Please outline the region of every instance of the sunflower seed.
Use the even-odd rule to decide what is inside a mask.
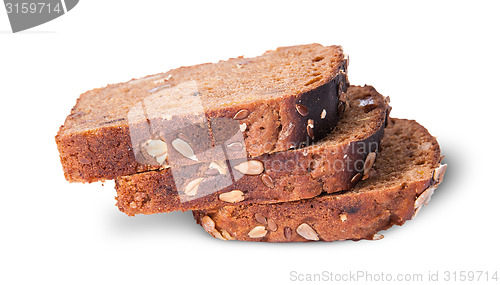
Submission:
[[[159,164],[161,165],[162,164],[166,161],[167,153],[164,154],[160,156],[155,157],[155,159],[158,163]]]
[[[229,192],[220,194],[219,197],[220,200],[225,202],[232,203],[240,202],[244,200],[244,194],[242,191],[238,190],[234,190]]]
[[[207,169],[204,173],[205,175],[210,176],[215,176],[220,175],[219,171],[216,169],[211,168]]]
[[[385,237],[381,234],[376,233],[376,234],[373,235],[372,240],[380,240],[384,238]]]
[[[362,179],[363,175],[362,173],[358,173],[352,177],[351,182],[352,183],[354,184],[358,182]]]
[[[270,188],[274,188],[274,182],[272,178],[267,174],[263,174],[261,178],[263,182],[266,186]]]
[[[137,205],[135,201],[133,201],[129,203],[129,207],[134,209],[137,208]]]
[[[372,167],[375,161],[376,157],[376,153],[374,152],[370,152],[367,156],[364,163],[364,170],[363,175],[367,175]]]
[[[307,116],[309,113],[308,108],[303,105],[299,104],[296,104],[296,109],[301,116]]]
[[[412,213],[412,217],[409,219],[414,219],[418,214],[421,210],[423,206],[424,205],[420,205],[419,207],[415,209],[413,215]]]
[[[347,220],[347,215],[344,213],[343,213],[339,215],[341,221],[344,222]]]
[[[245,161],[233,167],[242,174],[251,175],[257,175],[261,174],[264,170],[264,166],[262,162],[257,160],[248,160],[250,161]]]
[[[236,152],[237,151],[241,151],[243,148],[243,144],[240,142],[235,142],[228,144],[226,147],[228,150]]]
[[[339,114],[343,113],[345,110],[345,103],[341,101],[338,103],[338,110],[337,110]]]
[[[267,223],[267,219],[262,215],[258,213],[257,212],[254,216],[255,220],[260,223],[266,225]]]
[[[172,145],[179,153],[187,158],[192,159],[190,160],[198,161],[198,159],[194,153],[194,152],[190,145],[185,141],[179,138],[176,138],[176,139],[172,141]]]
[[[148,140],[144,146],[148,154],[153,157],[161,156],[167,152],[167,145],[164,141],[160,140]]]
[[[269,218],[268,220],[267,218],[268,225],[268,229],[273,232],[277,230],[277,224],[273,221],[275,220],[273,220]]]
[[[246,109],[242,109],[236,113],[233,117],[234,120],[241,120],[247,118],[249,114],[249,111]]]
[[[247,124],[245,123],[241,124],[239,126],[240,131],[242,132],[246,131],[247,127]]]
[[[222,240],[227,240],[226,238],[222,236],[220,232],[216,230],[217,231],[212,232],[212,235],[216,238]]]
[[[187,196],[194,196],[196,195],[199,188],[199,186],[204,179],[205,178],[196,178],[188,183],[186,186],[184,191]]]
[[[323,109],[321,114],[320,117],[322,119],[324,119],[326,117],[327,113],[326,109]]]
[[[418,196],[414,203],[414,209],[416,209],[420,207],[425,204],[426,206],[430,201],[431,197],[433,194],[436,188],[437,187],[429,187]]]
[[[226,238],[222,236],[220,232],[215,228],[215,222],[208,216],[204,216],[202,219],[202,225],[205,230],[209,233],[216,238],[223,240],[227,240]]]
[[[251,238],[259,238],[264,237],[267,233],[267,231],[264,226],[256,226],[256,227],[249,231],[248,236]]]
[[[307,133],[309,137],[314,138],[314,120],[310,119],[308,119],[307,126]]]
[[[226,175],[227,173],[227,167],[224,166],[219,163],[214,161],[209,164],[209,169],[212,169],[217,170],[218,173],[222,175]]]
[[[296,231],[299,235],[308,240],[312,240],[317,241],[319,240],[318,234],[316,232],[311,226],[306,223],[302,223],[301,226],[300,224],[296,230]]]
[[[292,229],[289,227],[285,227],[284,230],[284,235],[287,240],[289,240],[291,237],[292,233]]]
[[[215,230],[215,222],[208,216],[204,216],[202,219],[202,225],[204,229],[208,232],[211,232]]]
[[[222,230],[221,233],[224,238],[228,240],[235,240],[235,238],[230,235],[229,232],[225,231],[227,230]]]
[[[443,164],[434,170],[433,175],[433,180],[438,183],[441,183],[444,176],[445,172],[447,168],[447,164]]]

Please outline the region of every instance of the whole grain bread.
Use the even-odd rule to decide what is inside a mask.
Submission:
[[[184,165],[224,158],[224,150],[216,147],[240,132],[245,149],[229,159],[244,156],[252,157],[299,147],[303,142],[320,140],[331,132],[339,118],[339,111],[344,108],[343,98],[348,86],[346,71],[347,61],[340,46],[324,47],[318,44],[278,48],[253,58],[234,58],[216,63],[179,68],[163,73],[95,89],[82,94],[56,136],[56,141],[66,179],[71,182],[91,182],[119,177],[147,170],[164,168],[173,164]]]
[[[428,203],[432,194],[443,178],[446,165],[440,165],[441,158],[439,145],[436,140],[425,128],[414,121],[397,119],[390,119],[381,144],[381,150],[373,167],[377,175],[360,182],[351,190],[336,194],[326,194],[310,199],[292,202],[271,204],[266,205],[260,204],[229,206],[208,210],[192,211],[196,221],[215,237],[226,240],[234,239],[238,240],[270,242],[323,241],[371,239],[379,239],[383,237],[379,232],[395,225],[402,225],[405,221],[414,217],[422,207]]]
[[[302,148],[258,156],[249,160],[236,159],[201,163],[145,172],[116,178],[117,204],[119,209],[129,215],[205,209],[230,205],[242,205],[252,203],[272,203],[305,199],[317,196],[324,192],[330,193],[347,190],[364,177],[371,175],[370,166],[374,161],[383,132],[389,107],[386,99],[370,86],[350,86],[347,92],[346,98],[347,106],[336,128],[324,139],[314,144]]]

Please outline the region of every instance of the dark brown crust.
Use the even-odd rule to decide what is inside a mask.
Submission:
[[[242,108],[248,108],[251,112],[260,108],[264,116],[275,114],[278,118],[278,128],[292,124],[303,127],[293,129],[289,136],[284,136],[282,131],[277,137],[254,136],[250,131],[246,136],[245,142],[249,156],[257,156],[262,154],[286,150],[292,145],[299,145],[307,139],[306,127],[308,118],[300,116],[295,109],[295,104],[300,103],[310,108],[310,116],[319,116],[323,108],[327,109],[328,117],[315,127],[315,140],[319,140],[328,134],[338,121],[339,117],[337,110],[339,87],[345,92],[349,84],[345,72],[347,68],[347,61],[343,60],[333,67],[335,76],[328,79],[326,83],[307,92],[301,94],[288,96],[280,99],[262,100],[236,106],[230,106],[215,110],[208,110],[206,114],[209,121],[214,118],[231,118]],[[73,133],[67,133],[66,122],[55,137],[66,179],[71,182],[92,182],[106,180],[147,170],[158,169],[158,166],[147,165],[138,163],[134,155],[127,120],[125,119],[110,126],[102,126],[93,130]],[[258,117],[250,118],[240,121],[252,125],[258,125]],[[66,121],[78,115],[77,108],[80,98]],[[317,106],[322,106],[320,110]],[[255,144],[258,142],[263,145]]]
[[[415,209],[414,205],[416,200],[423,191],[432,185],[436,187],[432,178],[433,172],[431,171],[414,180],[410,183],[402,182],[388,189],[381,190],[371,189],[369,183],[347,192],[338,194],[324,194],[315,198],[293,202],[264,205],[260,204],[254,204],[246,206],[226,206],[218,209],[193,211],[194,218],[201,226],[203,217],[208,216],[214,221],[217,231],[226,231],[234,238],[238,240],[270,242],[303,242],[308,240],[298,234],[296,230],[301,223],[306,223],[316,231],[321,241],[376,239],[379,231],[387,229],[394,225],[402,225],[406,220],[411,219]],[[264,237],[256,238],[249,237],[248,232],[257,226],[267,226],[256,221],[254,217],[256,213],[274,221],[277,225],[277,231],[268,231]],[[434,145],[431,165],[438,167],[441,158],[439,147],[436,141],[424,128],[413,121],[414,124],[424,130],[430,141],[434,141]],[[288,239],[285,235],[286,227],[291,234]],[[405,120],[392,119],[396,124]]]
[[[263,155],[253,159],[264,163],[265,174],[269,175],[274,183],[274,187],[269,187],[264,184],[262,175],[245,175],[231,185],[211,194],[189,201],[185,201],[183,192],[176,189],[171,169],[152,171],[116,178],[117,204],[119,209],[129,215],[145,214],[213,208],[228,205],[228,202],[219,201],[219,194],[237,190],[243,191],[245,200],[236,204],[265,203],[272,203],[312,198],[324,192],[330,193],[347,190],[353,187],[357,181],[351,179],[363,169],[363,163],[369,152],[377,152],[379,143],[382,137],[385,124],[385,114],[388,107],[383,96],[377,93],[374,87],[352,87],[353,93],[372,96],[378,106],[379,112],[370,119],[374,121],[375,128],[363,138],[351,141],[344,141],[340,143],[325,143],[314,145],[304,148]]]

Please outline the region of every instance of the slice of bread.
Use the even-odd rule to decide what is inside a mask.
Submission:
[[[348,106],[335,129],[325,138],[317,143],[303,148],[268,154],[250,159],[231,159],[227,161],[216,161],[169,168],[155,171],[150,171],[116,178],[117,204],[119,209],[129,215],[205,209],[224,206],[254,203],[272,203],[304,199],[314,197],[324,192],[331,193],[349,189],[364,176],[368,177],[371,172],[365,165],[366,159],[371,166],[376,155],[383,131],[389,107],[385,98],[372,87],[350,86],[347,92],[346,101]]]
[[[238,153],[239,157],[253,157],[297,147],[306,142],[320,140],[332,131],[339,118],[339,109],[343,109],[342,97],[348,86],[346,73],[347,61],[340,46],[324,47],[318,44],[279,48],[254,58],[235,58],[220,62],[179,68],[163,73],[95,89],[82,94],[56,136],[56,141],[66,179],[71,182],[93,182],[153,169],[159,169],[173,164],[183,165],[225,158],[224,149],[214,149],[239,132],[245,150]]]
[[[324,194],[315,198],[299,201],[264,205],[260,204],[229,206],[208,210],[194,211],[193,214],[197,222],[201,225],[213,236],[224,240],[228,239],[269,242],[322,241],[373,239],[379,239],[384,237],[377,233],[394,225],[402,225],[405,221],[414,217],[422,207],[428,203],[432,194],[443,178],[446,165],[440,165],[441,158],[439,145],[436,140],[425,128],[414,121],[397,119],[390,119],[381,143],[381,150],[373,167],[377,174],[359,183],[351,190],[336,194]]]

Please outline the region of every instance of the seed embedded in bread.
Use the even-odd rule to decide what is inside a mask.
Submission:
[[[441,164],[439,167],[434,170],[433,175],[433,179],[436,183],[440,183],[442,180],[444,176],[445,172],[447,168],[447,164]]]
[[[310,119],[308,119],[307,126],[307,133],[309,137],[314,138],[314,120]]]
[[[285,227],[284,230],[284,236],[286,240],[289,240],[291,237],[292,233],[292,229],[289,227]]]
[[[269,218],[268,220],[267,218],[268,228],[269,230],[273,232],[277,230],[277,225],[274,220]]]
[[[202,218],[202,227],[209,233],[213,236],[219,239],[223,240],[227,240],[226,238],[222,236],[220,232],[215,228],[215,222],[207,215]]]
[[[264,216],[259,213],[256,213],[254,216],[255,220],[260,223],[265,225],[267,224],[267,220]]]
[[[345,222],[347,219],[347,215],[345,213],[341,213],[339,216],[339,217],[342,222]]]
[[[263,182],[266,186],[270,188],[274,188],[275,184],[274,186],[274,182],[273,180],[269,175],[264,173],[261,178]]]
[[[194,196],[197,194],[199,187],[199,186],[204,179],[205,178],[196,178],[188,183],[185,188],[184,193],[188,196]]]
[[[213,161],[209,165],[209,169],[213,169],[217,171],[219,175],[226,175],[227,173],[227,166],[226,168],[225,163],[221,163]]]
[[[358,182],[362,179],[363,175],[362,173],[358,173],[352,177],[351,182],[352,183],[354,184]]]
[[[415,209],[410,219],[411,219],[411,220],[415,218],[421,210],[423,206],[424,205],[420,205],[419,207]]]
[[[301,116],[307,116],[309,113],[308,108],[301,104],[296,104],[296,109]]]
[[[251,238],[259,238],[264,237],[267,233],[267,231],[264,226],[257,226],[253,228],[253,229],[249,231],[248,236]]]
[[[157,139],[153,140],[149,140],[145,143],[144,147],[149,155],[153,157],[156,157],[161,156],[167,152],[167,145],[164,141]]]
[[[246,118],[247,118],[250,113],[247,109],[242,109],[236,113],[233,118],[235,120],[242,120]]]
[[[229,234],[230,233],[225,230],[221,230],[221,233],[224,238],[228,240],[235,240],[235,238]]]
[[[373,235],[372,240],[380,240],[384,238],[384,235],[376,233],[376,234]]]
[[[241,124],[239,126],[240,131],[242,132],[246,131],[247,127],[247,124],[245,123]]]
[[[363,175],[367,175],[372,167],[375,161],[376,157],[376,153],[374,152],[370,152],[367,156],[364,163],[364,170]]]
[[[322,119],[326,118],[327,113],[326,109],[323,109],[321,114],[320,117]]]
[[[345,110],[345,103],[341,101],[338,103],[337,110],[339,114],[342,114]]]
[[[436,188],[437,187],[432,186],[430,187],[429,187],[418,196],[414,203],[414,209],[416,209],[420,207],[425,204],[426,205],[428,204],[430,200],[432,195],[433,195]]]
[[[232,151],[241,151],[243,148],[243,144],[240,142],[234,142],[229,144],[225,147],[229,150]]]
[[[261,174],[264,170],[264,166],[262,162],[257,160],[249,160],[241,163],[233,167],[235,169],[241,173],[247,175],[257,175]]]
[[[296,231],[299,235],[308,240],[317,241],[319,240],[318,234],[316,232],[311,226],[306,223],[303,223],[297,227]]]
[[[243,201],[245,198],[244,199],[244,194],[242,191],[238,190],[234,190],[229,192],[220,194],[219,196],[219,200],[230,203],[234,203]]]
[[[172,141],[172,145],[174,149],[178,151],[179,153],[185,157],[195,161],[198,161],[198,159],[194,153],[194,152],[190,145],[185,141],[179,138],[177,138]]]
[[[205,175],[210,176],[215,176],[220,175],[220,174],[219,170],[211,168],[208,168],[204,173]]]

